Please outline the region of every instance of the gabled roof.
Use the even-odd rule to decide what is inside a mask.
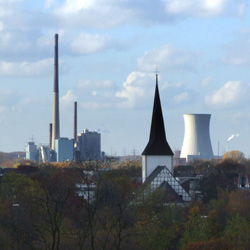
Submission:
[[[162,188],[165,192],[164,196],[164,200],[167,202],[174,202],[183,203],[184,201],[182,199],[171,186],[168,182],[164,181],[163,181],[159,188]]]
[[[156,73],[156,84],[154,102],[152,118],[150,136],[149,141],[147,145],[142,154],[143,155],[173,155],[173,153],[166,139],[165,129],[160,99],[158,87],[158,76]]]
[[[167,189],[166,196],[170,202],[175,201],[190,201],[193,199],[190,195],[183,187],[179,182],[172,174],[166,166],[157,166],[154,170],[147,178],[141,187],[142,191],[144,189],[148,191],[150,193],[159,188],[163,188]]]
[[[144,183],[147,184],[147,183],[151,183],[156,177],[165,167],[166,166],[157,166],[153,171],[146,179]]]

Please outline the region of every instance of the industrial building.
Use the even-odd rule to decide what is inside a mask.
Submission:
[[[74,160],[74,141],[73,139],[65,138],[60,138],[55,140],[55,144],[56,160],[57,162],[61,162],[70,161]]]
[[[77,102],[74,102],[74,114],[73,139],[66,138],[64,137],[60,137],[59,100],[59,78],[58,55],[58,34],[55,34],[54,41],[54,71],[53,92],[52,123],[49,124],[49,145],[40,145],[38,148],[33,142],[29,142],[26,148],[26,159],[34,160],[41,162],[59,162],[70,161],[75,160],[76,155],[80,154],[80,160],[101,160],[101,134],[97,132],[91,132],[86,129],[82,133],[77,136]]]
[[[26,159],[34,161],[38,161],[38,153],[37,144],[36,146],[35,142],[31,141],[33,142],[28,142],[28,145],[26,147]]]
[[[96,131],[92,132],[86,129],[84,131],[77,136],[77,149],[80,153],[81,160],[100,160],[101,158],[101,134],[97,132]]]
[[[211,114],[184,114],[185,130],[183,143],[180,157],[182,158],[186,158],[186,161],[189,161],[197,159],[209,159],[207,160],[214,158],[210,137],[209,128]]]

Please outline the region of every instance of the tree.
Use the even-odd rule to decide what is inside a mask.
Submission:
[[[191,242],[187,244],[186,250],[211,250],[211,249],[215,250],[219,250],[232,249],[232,245],[230,241],[231,240],[219,239],[212,239],[208,241]]]
[[[188,220],[185,225],[185,231],[182,238],[180,242],[182,250],[183,249],[185,249],[190,242],[198,242],[202,241],[205,242],[210,240],[210,239],[218,237],[219,227],[218,221],[218,217],[216,213],[216,211],[210,211],[208,215],[209,216],[203,216],[200,210],[199,206],[193,206],[195,207],[191,208],[189,213]]]
[[[98,230],[99,233],[97,238],[99,247],[101,245],[102,249],[119,249],[123,248],[125,244],[128,245],[129,240],[131,236],[130,228],[133,223],[133,209],[131,206],[133,195],[134,190],[135,192],[135,186],[131,178],[126,175],[121,171],[116,170],[105,174],[102,179],[98,192],[99,208],[97,215],[97,224],[101,230]]]
[[[231,242],[233,246],[234,247],[230,249],[241,250],[248,250],[250,246],[250,226],[248,222],[242,217],[239,215],[237,215],[231,219],[228,223],[227,227],[225,229],[224,235],[224,239],[225,239]]]
[[[13,173],[5,174],[2,178],[0,202],[0,225],[1,229],[5,232],[5,244],[7,248],[12,249],[26,249],[27,247],[32,245],[32,240],[36,237],[36,233],[33,229],[33,220],[32,216],[33,198],[37,194],[36,190],[36,186],[31,179],[25,177],[12,172]]]
[[[250,213],[249,215],[250,205],[249,201],[250,199],[250,195],[249,191],[245,190],[238,190],[231,192],[229,195],[229,199],[228,203],[229,211],[230,212],[232,216],[236,216],[238,214],[250,222]]]
[[[218,217],[218,221],[219,231],[220,233],[223,232],[227,224],[227,222],[230,217],[229,211],[228,200],[229,193],[225,191],[221,190],[218,190],[218,199],[210,200],[207,206],[208,211],[216,211],[216,213]]]
[[[233,151],[226,152],[223,156],[223,160],[230,159],[238,163],[241,163],[242,164],[246,162],[246,160],[245,156],[243,152],[237,150],[233,150]]]
[[[68,223],[68,216],[72,211],[75,207],[71,203],[72,198],[76,196],[76,190],[75,185],[77,181],[78,177],[74,173],[66,171],[60,169],[56,169],[48,167],[37,174],[32,176],[32,180],[37,184],[39,188],[39,192],[35,199],[35,205],[39,212],[36,216],[36,218],[39,224],[33,224],[39,233],[40,237],[40,241],[43,248],[47,248],[52,250],[56,249],[60,249],[61,240],[62,236],[68,234],[70,235],[67,227]]]
[[[134,226],[133,231],[136,244],[139,249],[178,249],[178,245],[181,234],[184,214],[183,213],[183,208],[179,207],[174,204],[169,204],[167,207],[164,201],[165,197],[165,190],[159,189],[154,192],[146,199],[137,204],[136,209],[136,213],[137,221]]]

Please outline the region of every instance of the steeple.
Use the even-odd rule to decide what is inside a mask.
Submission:
[[[150,135],[148,144],[147,145],[142,154],[143,155],[173,155],[173,153],[166,139],[165,129],[160,99],[158,87],[158,74],[156,74],[156,82],[155,93],[153,111],[152,118]]]

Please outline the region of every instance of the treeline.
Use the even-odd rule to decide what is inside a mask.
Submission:
[[[126,167],[125,163],[116,169],[107,170],[107,166],[101,166],[96,163],[80,165],[80,167],[60,168],[49,165],[19,167],[19,171],[5,173],[1,180],[0,193],[0,249],[77,249],[89,249],[93,250],[106,249],[136,249],[140,250],[149,249],[235,249],[250,249],[250,192],[236,189],[225,189],[219,185],[220,178],[233,178],[229,173],[234,172],[234,167],[228,172],[216,165],[218,171],[212,172],[216,179],[213,189],[216,189],[216,196],[208,198],[204,201],[194,202],[187,204],[168,204],[165,199],[167,190],[159,189],[146,199],[142,200],[137,200],[137,194],[141,189],[138,176],[140,169],[136,164]],[[86,189],[82,190],[88,199],[78,196],[76,183],[84,183]],[[228,163],[224,159],[221,164]],[[103,171],[95,171],[101,167]],[[237,166],[238,162],[234,162]]]

